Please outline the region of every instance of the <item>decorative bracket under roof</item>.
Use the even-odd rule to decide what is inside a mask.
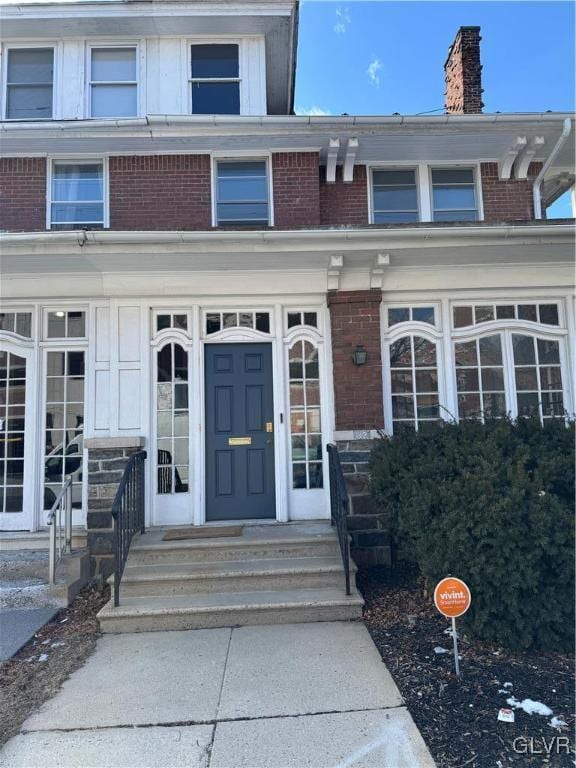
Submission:
[[[526,147],[527,143],[527,138],[524,136],[517,136],[511,147],[510,147],[500,159],[498,163],[498,175],[500,180],[510,180],[512,168],[520,151]]]
[[[340,140],[337,138],[331,138],[329,141],[329,145],[327,153],[326,170],[326,179],[327,183],[335,183],[336,177],[336,171],[339,148],[340,148]]]
[[[515,165],[515,179],[526,179],[531,162],[539,148],[545,144],[545,139],[541,136],[536,136],[531,139],[528,146],[524,150],[518,158]]]
[[[370,278],[370,288],[382,289],[383,285],[383,277],[385,272],[384,268],[390,264],[390,253],[377,253],[374,263],[371,269]]]
[[[345,183],[349,183],[353,181],[354,166],[359,143],[357,138],[350,138],[347,143],[345,153],[343,175],[343,180]]]
[[[343,266],[343,254],[332,254],[330,257],[330,262],[327,275],[328,290],[339,290],[340,276]]]

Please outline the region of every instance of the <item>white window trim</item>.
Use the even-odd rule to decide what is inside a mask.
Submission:
[[[182,71],[186,73],[183,86],[186,90],[182,102],[186,108],[186,114],[192,115],[192,82],[239,82],[239,115],[248,114],[247,103],[245,62],[245,48],[243,38],[236,36],[221,36],[212,38],[208,37],[188,38],[182,41],[182,50],[184,59]],[[191,49],[192,45],[238,45],[238,78],[192,78],[192,64]],[[198,115],[202,117],[206,115]]]
[[[475,223],[481,223],[484,219],[484,213],[482,193],[481,174],[481,164],[478,162],[465,162],[455,163],[437,163],[427,165],[428,173],[429,196],[428,194],[430,209],[430,221],[434,222],[433,184],[432,179],[432,170],[464,170],[471,169],[473,172],[473,177],[475,190],[477,218]],[[451,222],[437,222],[435,223],[447,224]],[[461,222],[470,224],[475,222]]]
[[[53,167],[55,163],[62,164],[90,164],[101,163],[103,167],[103,221],[102,228],[105,229],[109,228],[109,160],[108,156],[67,156],[63,157],[51,157],[47,158],[47,180],[46,203],[46,230],[52,230],[51,213]]]
[[[88,306],[61,304],[56,305],[47,305],[42,307],[41,314],[42,320],[40,337],[42,345],[68,345],[72,346],[76,345],[85,346],[87,341],[90,337],[89,316],[90,315]],[[76,312],[83,312],[85,315],[85,334],[81,337],[48,337],[48,313],[61,312],[65,313]]]
[[[3,68],[2,77],[2,115],[4,120],[11,122],[34,122],[38,121],[45,122],[59,118],[58,117],[56,106],[59,103],[57,89],[59,82],[58,74],[60,70],[60,44],[55,41],[37,41],[30,43],[25,42],[5,44],[2,51]],[[53,48],[53,70],[52,93],[52,116],[49,118],[8,118],[7,113],[8,81],[7,83],[8,59],[10,50],[19,49]]]
[[[393,435],[393,417],[391,384],[390,347],[395,341],[406,336],[421,336],[436,345],[436,366],[438,381],[439,418],[443,420],[450,420],[450,415],[446,407],[446,369],[443,342],[443,333],[436,328],[427,324],[409,321],[392,326],[391,329],[385,328],[382,346],[383,382],[385,395],[384,400],[384,420],[386,433]],[[386,311],[389,305],[385,305]],[[418,421],[416,415],[414,421]]]
[[[567,330],[551,332],[540,326],[536,328],[525,325],[509,325],[504,321],[500,321],[500,326],[496,328],[471,331],[465,334],[452,334],[452,345],[464,341],[470,341],[493,335],[500,335],[502,340],[502,351],[505,397],[507,412],[513,420],[518,418],[517,396],[512,339],[513,334],[528,336],[535,339],[546,339],[558,342],[559,348],[560,367],[562,380],[562,392],[565,411],[569,412],[571,400],[568,382],[568,360],[566,347],[567,339]],[[459,420],[457,400],[456,366],[454,365],[452,375],[454,390],[456,398],[456,409],[455,418]],[[538,370],[538,380],[540,383],[540,375]],[[534,365],[539,369],[540,365]],[[540,412],[540,420],[542,416]]]
[[[414,171],[417,199],[417,213],[419,222],[424,221],[422,206],[422,186],[421,182],[422,176],[421,170],[422,166],[416,163],[373,163],[369,165],[367,176],[368,186],[368,197],[369,219],[369,224],[375,224],[374,194],[373,189],[373,171],[390,171],[399,170],[403,171],[410,170]],[[407,223],[395,222],[389,222],[386,226],[403,226]]]
[[[266,166],[268,197],[268,223],[265,228],[274,227],[274,203],[272,169],[272,152],[255,154],[247,150],[246,152],[236,152],[232,154],[224,152],[215,152],[211,153],[211,203],[212,227],[219,227],[217,219],[217,166],[218,162],[252,161],[257,162],[265,162]]]
[[[529,296],[524,295],[511,298],[496,291],[478,298],[467,296],[447,296],[440,301],[425,301],[421,294],[413,294],[414,300],[408,295],[404,301],[383,301],[381,305],[381,319],[384,413],[386,434],[393,434],[391,383],[389,356],[389,345],[398,338],[407,335],[421,335],[437,342],[438,387],[441,419],[459,421],[456,370],[454,355],[454,344],[501,333],[506,407],[511,418],[517,418],[516,386],[512,346],[512,334],[516,333],[533,337],[558,341],[564,408],[569,415],[575,408],[573,397],[573,380],[570,367],[571,358],[569,345],[571,337],[565,306],[566,296],[540,294]],[[529,321],[509,319],[497,320],[457,329],[453,328],[453,307],[461,305],[532,304],[548,304],[557,303],[559,315],[559,327]],[[387,311],[390,306],[412,307],[419,306],[435,306],[437,326],[410,321],[387,327]]]
[[[92,41],[86,45],[85,77],[85,119],[103,120],[134,119],[145,114],[145,106],[144,102],[146,88],[142,86],[145,82],[145,44],[142,40],[110,41],[104,40],[100,41]],[[128,117],[113,116],[109,117],[93,117],[91,103],[92,85],[102,84],[104,81],[92,81],[92,50],[104,48],[133,48],[135,53],[136,81],[105,81],[109,84],[136,84],[136,115]]]

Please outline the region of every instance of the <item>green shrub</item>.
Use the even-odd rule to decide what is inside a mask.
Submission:
[[[372,491],[378,507],[393,511],[395,540],[412,554],[429,586],[448,574],[462,578],[472,590],[472,607],[460,621],[464,631],[474,637],[516,649],[572,650],[574,639],[574,423],[567,427],[559,419],[542,426],[534,420],[520,419],[517,423],[500,419],[483,424],[475,421],[447,424],[419,433],[405,433],[379,441],[371,456]]]

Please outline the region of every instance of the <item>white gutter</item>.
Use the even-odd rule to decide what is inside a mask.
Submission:
[[[564,121],[562,131],[555,145],[544,164],[540,172],[534,182],[533,189],[534,214],[536,219],[542,219],[542,211],[541,188],[545,175],[563,146],[571,132],[571,120],[567,117]]]
[[[505,240],[519,238],[542,239],[574,237],[574,227],[570,224],[546,224],[536,225],[484,225],[473,227],[429,227],[382,229],[377,228],[361,229],[344,228],[282,231],[277,230],[244,232],[238,231],[192,231],[188,232],[162,231],[118,231],[94,230],[0,233],[0,245],[12,246],[37,244],[76,243],[80,246],[95,244],[152,244],[175,243],[264,243],[268,244],[312,241],[317,242],[324,240],[340,242],[375,242],[376,246],[384,249],[393,241],[403,239],[429,241],[453,236],[466,237],[473,239],[492,236]]]

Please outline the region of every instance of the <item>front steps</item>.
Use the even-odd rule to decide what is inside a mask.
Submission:
[[[201,539],[162,542],[163,530],[154,530],[134,540],[129,555],[121,582],[119,607],[114,608],[112,600],[98,613],[102,632],[128,632],[208,628],[244,625],[349,620],[361,617],[363,600],[354,587],[350,596],[345,595],[344,576],[337,537],[328,522],[245,526],[242,537]],[[354,585],[355,567],[352,562],[351,580]]]

